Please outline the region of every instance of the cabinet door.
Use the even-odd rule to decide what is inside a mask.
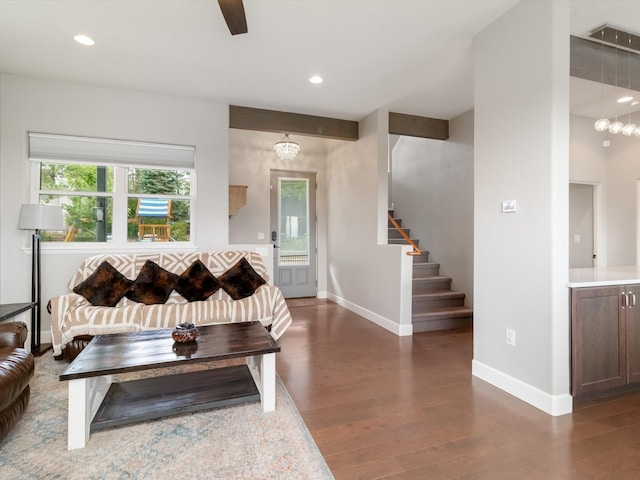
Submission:
[[[620,286],[572,289],[572,319],[571,323],[572,333],[572,395],[603,390],[625,384],[627,380],[626,361],[625,308],[622,295],[624,288]]]
[[[640,286],[634,285],[630,285],[626,287],[625,291],[629,299],[630,305],[626,310],[627,360],[628,383],[636,383],[640,382]]]

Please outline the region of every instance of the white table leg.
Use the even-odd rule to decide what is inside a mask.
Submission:
[[[261,396],[261,402],[263,407],[263,411],[266,412],[275,411],[275,353],[269,353],[261,356],[260,364],[262,389]]]
[[[109,388],[112,381],[112,376],[104,376],[98,377],[78,379],[69,381],[68,416],[68,450],[84,448],[89,438],[91,422]]]
[[[246,362],[249,368],[252,369],[258,368],[257,366],[256,357],[254,356],[247,356],[246,358]]]
[[[275,410],[275,376],[276,372],[275,365],[275,353],[270,353],[259,356],[247,356],[247,363],[248,366],[260,393],[262,407],[264,412],[270,412]]]

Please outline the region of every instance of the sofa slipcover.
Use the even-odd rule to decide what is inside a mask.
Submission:
[[[60,356],[67,345],[80,336],[138,331],[150,329],[173,328],[176,324],[186,322],[203,325],[257,320],[270,329],[271,335],[276,339],[282,335],[292,322],[291,316],[281,291],[269,282],[268,273],[260,255],[254,252],[234,250],[224,250],[212,252],[133,254],[128,255],[110,254],[92,256],[84,260],[69,283],[69,290],[88,278],[103,261],[107,261],[127,278],[134,280],[147,260],[151,260],[163,268],[180,275],[196,260],[201,260],[215,276],[219,276],[244,257],[267,283],[259,287],[251,296],[234,301],[222,288],[205,301],[189,302],[177,292],[172,292],[166,303],[150,305],[134,302],[125,297],[114,307],[93,306],[82,296],[72,292],[51,299],[51,330],[54,355]]]

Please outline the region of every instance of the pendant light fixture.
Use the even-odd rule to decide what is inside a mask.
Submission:
[[[274,145],[274,149],[279,158],[286,161],[294,159],[300,151],[300,147],[298,143],[294,142],[289,139],[288,133],[285,133],[283,139],[279,142]]]
[[[638,44],[640,43],[640,36],[628,32],[622,31],[608,25],[604,25],[593,31],[590,37],[599,42],[601,50],[601,74],[600,78],[601,88],[601,108],[600,117],[594,123],[595,130],[601,132],[607,132],[614,135],[621,133],[626,136],[634,136],[640,139],[640,126],[632,122],[633,109],[640,101],[634,101],[634,92],[631,85],[632,63],[640,61]],[[611,120],[605,117],[605,110],[606,84],[613,86],[618,97],[616,103],[615,120]],[[627,86],[624,85],[624,79],[619,79],[619,70],[621,66],[619,60],[619,49],[627,50]],[[613,56],[615,64],[615,83],[605,80],[605,63],[609,64],[608,58]],[[618,119],[619,115],[623,117],[627,116],[626,125]],[[627,104],[621,111],[619,104]],[[626,47],[621,44],[627,38]],[[608,46],[605,52],[605,42]],[[608,80],[612,75],[607,75]]]
[[[622,122],[618,120],[617,112],[618,108],[616,106],[616,118],[614,122],[610,124],[608,131],[613,134],[618,134],[623,130],[624,126]],[[616,89],[618,86],[618,33],[616,30],[615,39],[615,45],[616,43],[615,52],[615,62],[616,66],[615,73],[615,83]]]
[[[622,130],[623,135],[627,136],[631,136],[635,133],[637,129],[637,125],[631,122],[631,111],[629,111],[628,117],[628,121],[625,125]],[[628,47],[629,49],[627,53],[628,61],[628,89],[631,93],[631,67],[630,69],[631,61],[631,55],[630,51],[631,45],[631,37],[629,34],[628,41]],[[633,98],[629,93],[628,97],[630,102]]]
[[[603,132],[608,130],[611,122],[608,118],[604,117],[604,57],[604,29],[602,29],[601,34],[602,39],[601,40],[601,114],[599,119],[595,122],[594,127],[596,131]]]

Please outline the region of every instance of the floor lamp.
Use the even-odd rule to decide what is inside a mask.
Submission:
[[[45,348],[41,346],[41,283],[40,260],[40,230],[57,231],[64,230],[64,221],[63,212],[60,206],[36,204],[24,204],[21,208],[18,229],[25,230],[34,230],[35,232],[32,236],[32,274],[31,301],[35,304],[31,311],[31,352],[35,354],[40,353],[44,353],[49,347]]]

